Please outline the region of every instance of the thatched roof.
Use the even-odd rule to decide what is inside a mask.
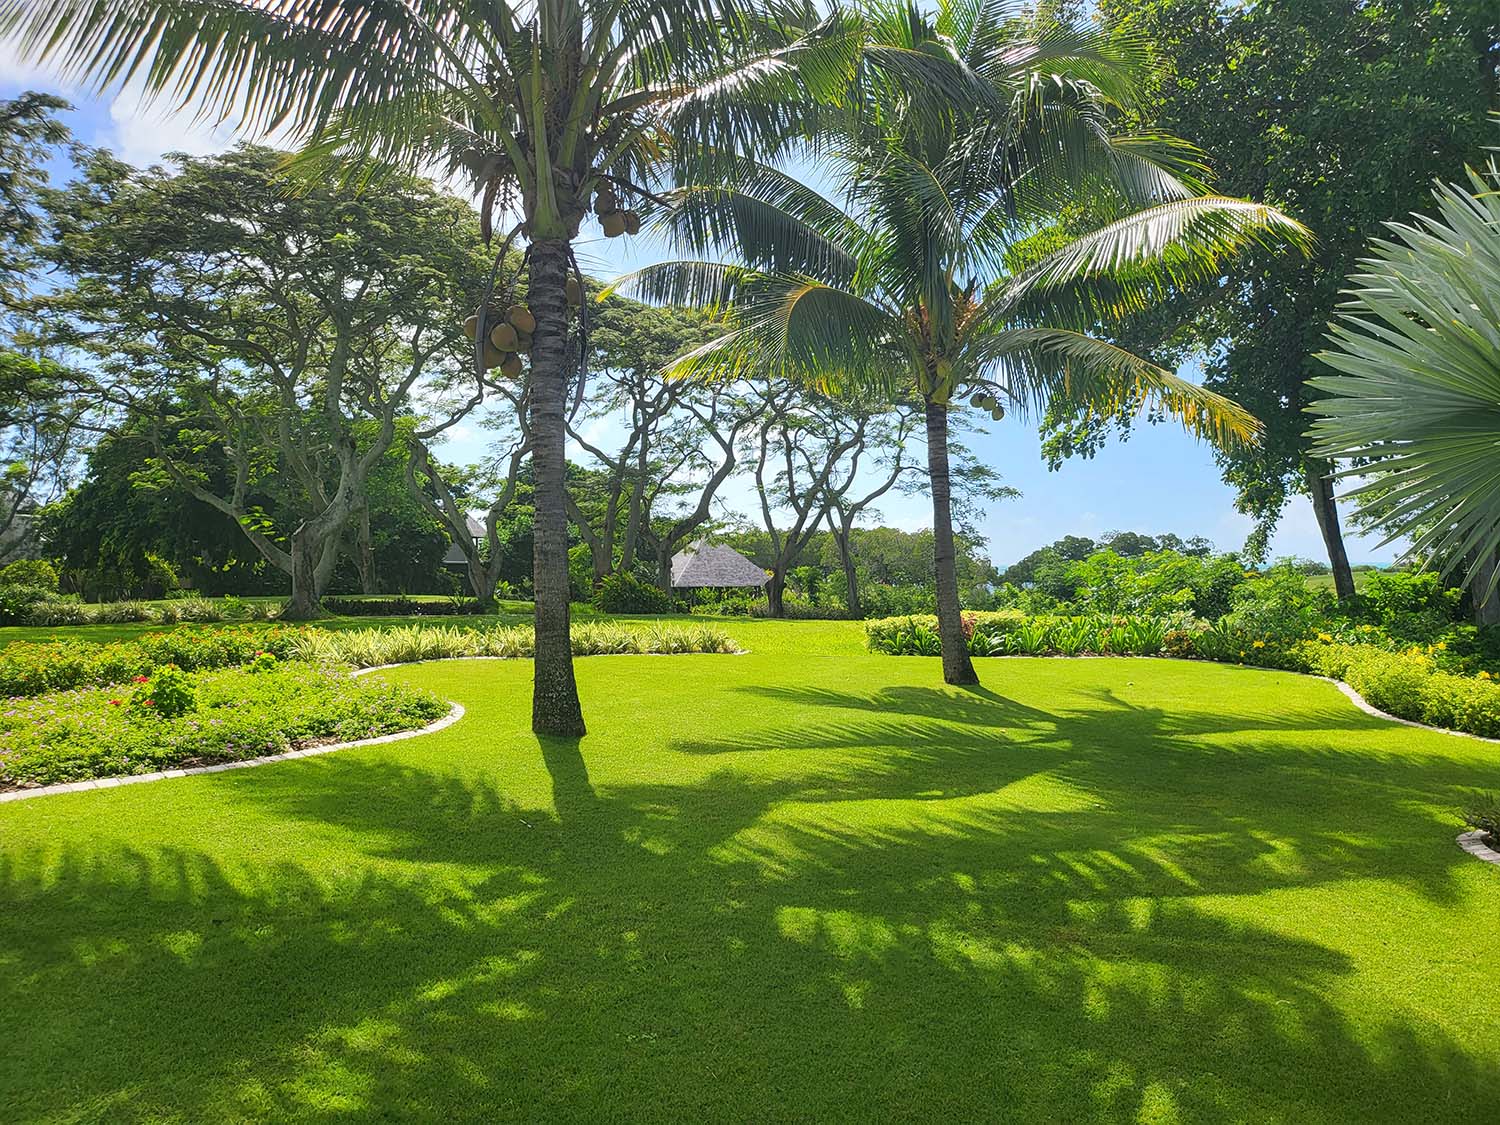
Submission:
[[[671,584],[673,588],[716,588],[720,587],[761,588],[769,581],[765,571],[733,548],[722,545],[708,545],[700,542],[674,556],[672,563],[672,575]]]

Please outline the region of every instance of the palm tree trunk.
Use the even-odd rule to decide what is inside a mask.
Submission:
[[[928,399],[925,410],[930,485],[933,505],[936,599],[944,679],[947,684],[972,685],[979,682],[969,654],[963,631],[956,570],[956,557],[952,525],[948,437],[948,410],[947,405]]]
[[[1481,626],[1500,626],[1500,588],[1490,594],[1490,585],[1496,569],[1500,567],[1500,550],[1490,550],[1469,588],[1473,605],[1475,624]]]
[[[1334,494],[1333,480],[1330,467],[1321,463],[1308,462],[1305,469],[1305,479],[1329,559],[1337,598],[1340,602],[1350,600],[1355,594],[1354,582],[1341,530]]]
[[[528,302],[536,321],[531,356],[530,420],[535,514],[533,568],[535,631],[533,730],[542,735],[583,736],[585,729],[573,669],[570,640],[564,404],[567,378],[567,312],[565,290],[568,244],[558,238],[534,241],[531,248]]]

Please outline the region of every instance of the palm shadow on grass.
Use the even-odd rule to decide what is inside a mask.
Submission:
[[[600,785],[589,776],[590,740],[544,740],[535,747],[552,780],[552,809],[519,807],[494,778],[442,776],[378,756],[332,756],[309,768],[220,775],[246,804],[313,833],[341,833],[354,859],[331,868],[288,861],[246,868],[183,849],[64,853],[49,866],[0,854],[0,1030],[9,1048],[0,1092],[17,1117],[414,1118],[860,1119],[906,1117],[1123,1120],[1174,1109],[1186,1119],[1429,1120],[1467,1117],[1500,1082],[1494,1056],[1390,1011],[1352,1014],[1333,1000],[1356,968],[1341,951],[1203,908],[1193,896],[1316,887],[1368,873],[1403,869],[1434,900],[1449,895],[1448,861],[1411,868],[1404,851],[1431,829],[1430,817],[1394,798],[1458,785],[1453,763],[1359,758],[1327,747],[1296,761],[1227,721],[1188,720],[1098,694],[1086,710],[1044,712],[991,693],[914,689],[776,694],[812,707],[814,720],[677,747],[727,762],[701,783]],[[1351,831],[1344,820],[1375,795],[1391,807],[1385,836]],[[780,773],[730,768],[755,750],[825,760]],[[1287,770],[1313,792],[1289,801]]]

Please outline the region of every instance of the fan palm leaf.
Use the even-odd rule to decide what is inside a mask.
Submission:
[[[1479,601],[1496,595],[1500,572],[1493,563],[1500,544],[1500,192],[1500,171],[1492,165],[1486,176],[1471,171],[1469,189],[1447,184],[1435,190],[1436,214],[1389,226],[1391,237],[1375,240],[1359,274],[1352,277],[1346,310],[1330,331],[1331,346],[1319,356],[1336,374],[1314,378],[1310,384],[1327,395],[1310,406],[1315,455],[1349,462],[1340,476],[1365,480],[1350,491],[1362,518],[1383,531],[1388,542],[1404,538],[1447,571],[1461,571],[1467,584],[1478,584]]]

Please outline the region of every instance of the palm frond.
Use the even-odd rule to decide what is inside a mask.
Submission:
[[[1437,216],[1389,226],[1393,237],[1376,240],[1361,273],[1352,278],[1348,309],[1331,328],[1331,347],[1319,357],[1338,374],[1311,379],[1311,387],[1326,394],[1307,408],[1318,417],[1311,429],[1316,455],[1351,462],[1341,474],[1368,478],[1350,492],[1363,518],[1382,529],[1389,541],[1408,538],[1418,553],[1431,555],[1447,572],[1462,568],[1471,583],[1500,547],[1500,193],[1500,175],[1492,165],[1489,180],[1472,172],[1469,192],[1449,184],[1436,189]],[[1495,577],[1480,595],[1497,596]]]
[[[1177,420],[1196,436],[1226,448],[1255,443],[1261,431],[1260,423],[1240,405],[1112,344],[1075,332],[1058,328],[1039,327],[978,332],[964,342],[964,366],[994,381],[1021,413],[1035,413],[1056,400],[1077,406],[1081,412],[1105,419],[1125,408],[1156,409]]]
[[[1169,202],[1135,212],[1077,238],[1017,275],[1005,288],[1004,302],[1014,308],[1024,299],[1078,280],[1100,277],[1183,286],[1220,275],[1225,262],[1249,247],[1279,248],[1288,245],[1304,250],[1311,245],[1312,235],[1301,223],[1266,205],[1218,196],[1206,196]]]
[[[466,62],[479,65],[479,16],[465,6],[429,0],[380,5],[345,3],[335,0],[0,0],[0,36],[15,37],[24,56],[47,61],[94,91],[139,79],[148,98],[166,98],[179,107],[196,106],[200,116],[218,121],[237,116],[249,130],[263,132],[283,128],[300,137],[310,136],[341,112],[377,105],[414,92],[464,88]]]

